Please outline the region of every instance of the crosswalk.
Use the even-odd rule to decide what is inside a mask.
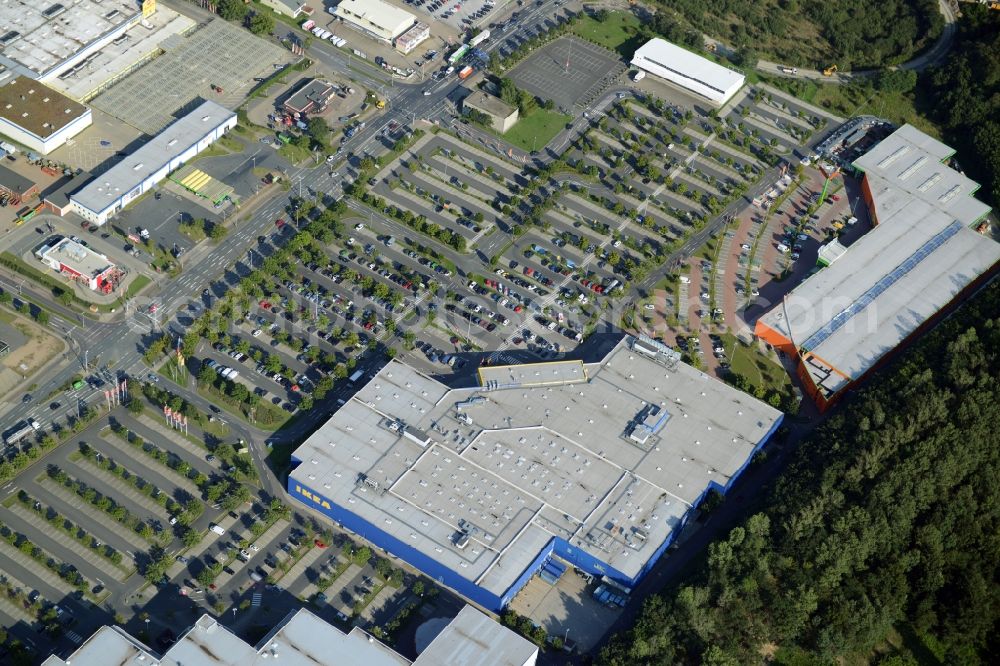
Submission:
[[[65,636],[75,645],[79,645],[83,640],[82,636],[75,632],[71,630],[66,632]]]
[[[498,351],[490,355],[489,360],[491,365],[516,365],[520,363],[520,361],[503,351]]]
[[[257,607],[261,606],[262,598],[262,593],[258,592],[254,592],[252,596],[251,607]]]

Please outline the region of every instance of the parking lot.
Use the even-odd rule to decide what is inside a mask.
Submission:
[[[248,456],[239,453],[238,432],[214,416],[209,422],[193,418],[186,430],[172,425],[148,403],[142,412],[118,406],[48,455],[45,466],[24,474],[3,488],[4,515],[0,523],[0,584],[8,587],[0,607],[0,618],[15,636],[37,646],[76,644],[115,613],[132,614],[142,608],[157,618],[152,627],[137,626],[155,636],[170,628],[163,618],[182,612],[216,612],[217,604],[246,604],[247,610],[291,608],[310,599],[331,622],[358,616],[363,621],[405,594],[402,574],[343,537],[336,537],[313,520],[257,496],[255,467]],[[74,417],[55,408],[56,417],[40,428],[38,436],[68,428]],[[151,566],[163,571],[163,578],[147,586]],[[92,409],[102,409],[103,394],[90,395]],[[31,448],[31,437],[15,448]]]
[[[508,76],[522,89],[542,99],[550,99],[561,109],[570,110],[578,106],[582,108],[593,101],[617,79],[627,68],[617,55],[591,43],[574,37],[562,37],[536,50],[509,72]]]
[[[425,14],[437,21],[459,30],[478,27],[490,21],[494,16],[497,4],[503,5],[508,0],[502,0],[498,3],[494,0],[470,0],[459,2],[452,0],[404,0],[410,11],[416,11],[418,16]]]
[[[734,220],[729,227],[683,267],[675,289],[661,289],[652,294],[643,311],[643,325],[648,333],[666,338],[712,373],[721,375],[728,371],[733,360],[735,337],[749,342],[757,318],[766,312],[797,284],[816,269],[819,248],[835,238],[847,247],[870,228],[865,207],[860,204],[859,184],[854,178],[838,175],[831,179],[827,199],[818,201],[826,180],[824,172],[811,166],[804,170],[802,182],[797,185],[789,175],[767,190],[760,205],[749,208]]]
[[[231,108],[244,99],[256,78],[270,75],[275,67],[290,63],[293,57],[289,52],[221,19],[217,19],[183,37],[172,37],[161,44],[166,52],[134,72],[91,101],[92,105],[149,135],[155,135],[181,115],[195,107],[203,100],[212,100]]]

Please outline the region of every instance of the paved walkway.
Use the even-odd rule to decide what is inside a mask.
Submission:
[[[126,458],[129,467],[141,467],[145,466],[155,470],[162,480],[183,489],[196,498],[201,497],[201,490],[188,478],[156,460],[142,451],[128,443],[115,434],[108,432],[101,435],[103,441],[115,449],[118,454],[117,462],[121,462],[121,458]],[[152,481],[147,474],[145,478]]]
[[[121,550],[121,543],[126,543],[131,548],[121,551],[127,556],[131,557],[134,550],[143,550],[151,545],[122,523],[120,523],[106,513],[97,509],[81,498],[75,493],[56,481],[49,479],[46,475],[43,487],[50,493],[75,509],[118,537],[119,542],[117,547]]]
[[[17,501],[10,509],[11,514],[20,518],[29,525],[35,525],[41,527],[44,531],[44,537],[73,552],[82,559],[82,566],[92,566],[100,573],[119,581],[124,581],[135,570],[131,559],[123,555],[123,564],[133,565],[133,571],[121,568],[82,544],[61,530],[46,524],[40,525],[41,519],[36,513]],[[93,538],[89,533],[88,537]]]
[[[326,555],[328,549],[321,549],[314,546],[309,550],[287,572],[280,576],[279,581],[294,581],[304,574],[307,569]],[[309,597],[302,597],[301,598],[306,599]]]
[[[69,584],[45,566],[14,547],[4,540],[0,540],[0,555],[18,564],[46,583],[53,588],[60,590],[67,595],[74,590]]]
[[[165,507],[161,506],[154,500],[137,490],[131,485],[110,472],[103,469],[84,457],[74,463],[79,467],[87,469],[89,474],[99,478],[106,484],[136,504],[144,508],[155,516],[166,519],[169,515]],[[165,491],[160,489],[161,493]]]
[[[161,422],[144,413],[134,418],[138,422],[173,442],[196,457],[200,458],[206,454],[208,448],[198,445],[169,428]]]

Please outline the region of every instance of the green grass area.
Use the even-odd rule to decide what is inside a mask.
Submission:
[[[760,76],[762,80],[803,100],[839,116],[846,117],[868,114],[888,119],[897,125],[909,123],[932,136],[940,137],[940,130],[917,109],[918,101],[914,93],[903,93],[891,91],[876,91],[865,85],[841,85],[830,83],[820,83],[810,80],[794,80],[778,77],[770,77]]]
[[[157,369],[157,373],[167,379],[182,386],[186,385],[186,383],[189,373],[186,367],[178,365],[174,357],[171,357]]]
[[[280,477],[284,471],[289,469],[291,456],[298,444],[286,443],[282,444],[277,444],[272,447],[267,458],[273,471]]]
[[[289,144],[282,143],[278,150],[279,154],[291,164],[296,164],[312,157],[312,153],[306,148]]]
[[[747,346],[730,333],[722,334],[724,347],[729,355],[732,371],[746,378],[753,385],[767,389],[775,389],[784,393],[791,392],[791,384],[788,376],[783,367],[766,356],[754,346]]]
[[[141,274],[133,279],[125,291],[123,298],[128,299],[134,296],[151,283],[152,279],[145,275]]]
[[[264,430],[274,430],[284,425],[291,415],[280,407],[269,402],[260,402],[257,407],[255,420],[251,422],[245,413],[242,406],[234,403],[231,399],[213,387],[207,387],[198,386],[198,394],[219,406],[228,413],[239,418],[243,421]]]
[[[519,120],[512,128],[502,135],[505,140],[526,151],[540,150],[560,132],[571,119],[570,116],[553,111],[542,109],[536,109],[526,117]]]
[[[195,156],[192,161],[221,156],[229,155],[231,152],[218,143],[213,143],[213,144]]]
[[[600,22],[588,15],[581,16],[572,29],[572,33],[584,39],[614,51],[625,57],[631,57],[643,41],[638,32],[641,24],[636,16],[627,12],[610,12],[605,21]]]
[[[231,430],[229,426],[223,422],[210,416],[202,424],[198,425],[204,433],[211,435],[219,439],[223,439],[231,433]]]
[[[245,150],[245,144],[230,136],[224,135],[215,142],[232,153],[239,153]]]

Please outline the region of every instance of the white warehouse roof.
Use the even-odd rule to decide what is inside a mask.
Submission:
[[[848,248],[836,261],[800,284],[787,295],[784,302],[763,316],[759,322],[790,340],[800,351],[815,384],[830,395],[857,379],[1000,260],[1000,244],[973,228],[991,209],[971,196],[979,185],[940,161],[953,154],[950,148],[906,124],[853,163],[866,174],[864,187],[870,190],[878,224]]]
[[[413,663],[356,626],[347,634],[305,609],[292,612],[256,646],[250,646],[229,629],[207,614],[202,616],[158,659],[149,648],[117,626],[102,626],[65,660],[53,655],[46,659],[42,666],[93,666],[145,664],[164,666],[263,666],[274,663],[286,666],[334,666],[363,664],[367,666],[463,666],[533,666],[537,657],[538,647],[471,607],[466,606],[437,636]]]
[[[396,6],[380,0],[342,0],[335,9],[334,15],[350,23],[387,41],[391,41],[405,32],[416,22],[415,16],[409,12]]]
[[[723,66],[660,38],[653,38],[636,51],[631,62],[633,66],[685,88],[719,105],[724,104],[741,88],[745,81],[744,75]]]
[[[625,338],[600,363],[562,362],[483,368],[483,387],[451,389],[403,362],[393,360],[292,454],[301,463],[289,474],[289,486],[303,485],[498,597],[504,595],[555,536],[630,577],[637,577],[678,527],[712,481],[726,487],[780,418],[779,411],[677,360],[663,361],[637,339]],[[468,547],[456,548],[453,537],[462,525],[473,535]]]
[[[213,101],[204,101],[201,105],[167,127],[160,133],[78,191],[70,196],[71,201],[98,214],[140,185],[147,179],[229,120],[235,118],[235,113]]]

